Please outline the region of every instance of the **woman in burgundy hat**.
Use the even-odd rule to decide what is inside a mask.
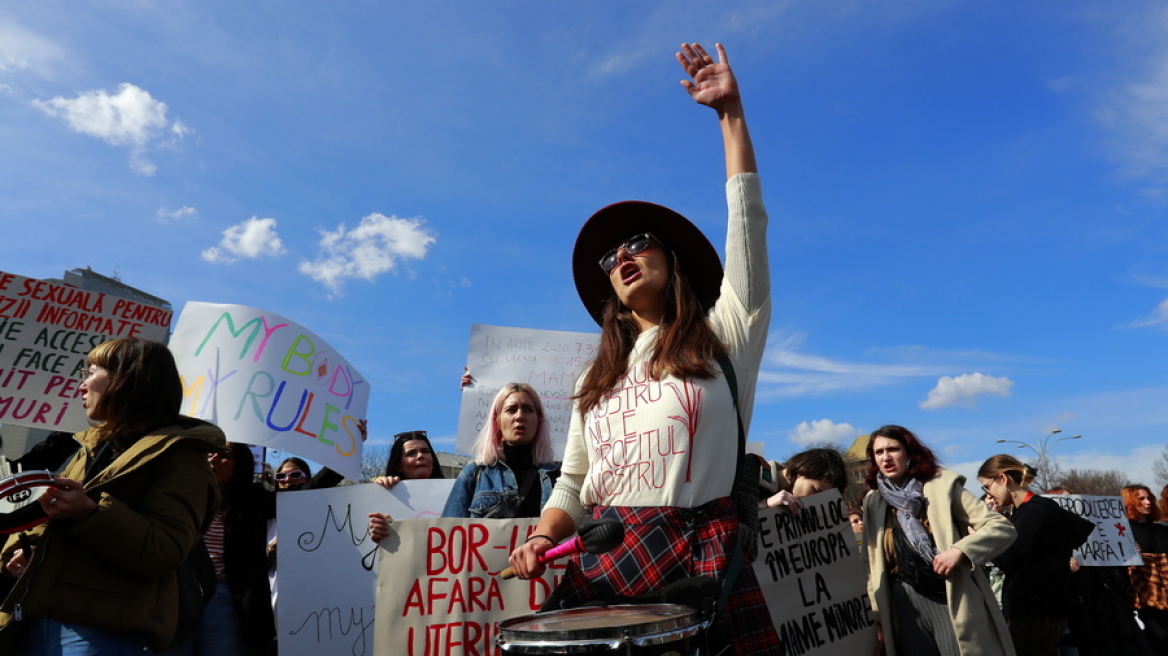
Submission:
[[[736,79],[720,43],[717,62],[698,44],[683,44],[677,59],[691,79],[681,82],[694,100],[717,111],[725,148],[729,215],[725,273],[713,246],[696,226],[676,212],[652,203],[629,201],[609,206],[592,215],[580,232],[573,253],[574,278],[581,300],[603,331],[598,354],[580,381],[561,476],[530,540],[513,552],[509,562],[521,578],[543,573],[538,556],[572,534],[577,524],[587,517],[616,519],[626,526],[625,542],[607,554],[574,556],[548,609],[574,607],[593,600],[646,596],[685,578],[703,574],[724,582],[755,543],[749,513],[757,520],[757,468],[741,504],[732,491],[736,478],[740,430],[748,431],[760,360],[764,350],[771,309],[766,233],[767,218]],[[723,631],[739,654],[775,654],[779,643],[751,568],[747,563],[731,581]]]

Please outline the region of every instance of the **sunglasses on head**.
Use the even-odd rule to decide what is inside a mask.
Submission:
[[[624,243],[617,246],[606,253],[599,261],[599,265],[605,273],[609,273],[617,266],[619,252],[622,248],[630,255],[634,256],[643,252],[649,248],[651,241],[657,239],[649,233],[642,233],[632,237]]]
[[[395,442],[405,440],[424,439],[428,439],[427,432],[423,430],[417,431],[409,431],[400,433],[395,435]]]
[[[303,471],[297,470],[293,470],[286,472],[277,472],[274,476],[277,481],[293,480],[293,481],[302,479],[307,477]]]

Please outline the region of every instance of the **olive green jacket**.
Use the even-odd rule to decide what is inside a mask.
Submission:
[[[206,455],[225,447],[225,436],[218,426],[182,415],[176,425],[155,430],[135,442],[91,480],[85,481],[86,493],[98,503],[95,512],[84,520],[51,520],[26,533],[35,545],[31,561],[0,608],[0,655],[14,650],[22,620],[46,618],[66,623],[137,634],[152,648],[159,651],[171,643],[178,618],[177,568],[207,528],[221,498]],[[83,482],[87,468],[97,453],[97,431],[92,428],[75,435],[82,447],[61,473],[64,477]],[[0,564],[5,565],[20,542],[12,535],[0,555]]]

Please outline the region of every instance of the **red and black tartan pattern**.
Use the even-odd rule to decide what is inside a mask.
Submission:
[[[694,508],[664,507],[595,507],[593,518],[616,519],[626,526],[624,543],[606,554],[577,554],[569,561],[558,591],[562,608],[573,608],[594,600],[623,596],[636,597],[655,591],[670,583],[697,575],[707,575],[721,581],[729,563],[738,534],[738,522],[733,501],[728,496]],[[724,610],[730,626],[731,638],[739,656],[780,654],[779,640],[753,570],[749,563],[744,562]]]

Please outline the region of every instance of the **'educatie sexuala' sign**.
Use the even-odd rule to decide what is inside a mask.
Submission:
[[[354,368],[319,336],[280,315],[244,306],[190,302],[184,307],[170,344],[184,380],[183,413],[210,421],[222,428],[230,440],[271,447],[299,455],[329,467],[351,480],[359,479],[362,444],[357,422],[365,418],[370,386]]]
[[[114,338],[137,337],[164,340],[172,317],[171,310],[79,288],[0,271],[0,423],[51,430],[80,431],[89,426],[80,399],[80,372],[84,371],[87,353],[97,345]]]

